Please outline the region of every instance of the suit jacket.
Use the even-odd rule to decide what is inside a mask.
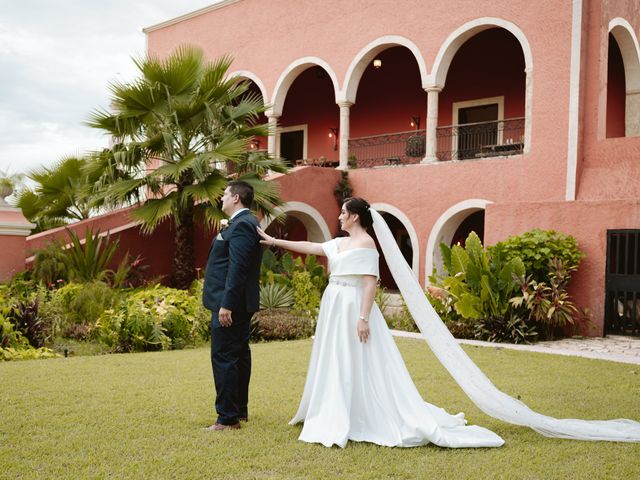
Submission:
[[[237,214],[229,224],[227,228],[218,233],[212,242],[206,267],[203,294],[203,305],[214,313],[214,328],[217,321],[217,313],[221,306],[234,312],[255,312],[259,310],[259,283],[262,249],[256,229],[259,224],[255,216],[246,210]]]

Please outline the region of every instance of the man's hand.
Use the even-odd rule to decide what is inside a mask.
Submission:
[[[223,327],[228,327],[232,325],[232,311],[225,308],[221,307],[219,311],[219,315],[218,316],[220,324]]]

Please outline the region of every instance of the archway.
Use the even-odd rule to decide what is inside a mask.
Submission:
[[[607,74],[606,138],[640,135],[640,49],[637,38],[633,29],[627,21],[621,18],[614,18],[609,25]]]
[[[431,230],[427,243],[426,251],[425,274],[425,285],[429,284],[428,278],[433,272],[434,268],[439,273],[443,272],[443,264],[442,255],[439,247],[440,243],[444,243],[449,246],[460,241],[461,237],[464,240],[472,230],[479,234],[482,241],[484,238],[484,211],[487,205],[491,203],[490,201],[481,199],[471,199],[459,203],[451,207],[442,214],[435,223]],[[482,230],[482,235],[475,230]]]
[[[437,155],[440,160],[469,158],[526,153],[530,151],[531,137],[532,80],[533,64],[530,45],[525,35],[515,24],[499,18],[484,17],[471,21],[459,28],[448,37],[437,54],[430,80],[434,88],[440,88]],[[461,130],[458,126],[461,122],[475,125]],[[469,84],[469,77],[474,78],[473,89]],[[486,76],[480,72],[490,72]]]
[[[274,92],[273,107],[273,114],[279,117],[279,126],[277,131],[275,153],[292,164],[337,165],[338,161],[339,110],[336,101],[337,82],[334,74],[327,64],[319,59],[294,62],[280,78]]]

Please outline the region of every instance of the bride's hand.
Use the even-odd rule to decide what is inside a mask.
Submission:
[[[361,343],[366,343],[368,340],[370,334],[369,323],[361,319],[358,319],[357,328],[357,332],[359,339]]]
[[[256,227],[257,232],[262,239],[259,243],[271,246],[275,246],[275,238],[265,233],[260,227]]]

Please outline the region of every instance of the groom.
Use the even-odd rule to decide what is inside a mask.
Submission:
[[[248,183],[241,181],[230,181],[222,197],[222,211],[230,217],[228,227],[220,231],[212,242],[206,267],[203,295],[203,305],[212,312],[211,329],[211,357],[216,395],[217,421],[209,429],[215,431],[240,428],[240,420],[247,420],[248,391],[251,367],[251,356],[249,345],[252,315],[259,310],[259,279],[262,251],[257,232],[258,221],[249,209],[253,201],[253,188]]]

